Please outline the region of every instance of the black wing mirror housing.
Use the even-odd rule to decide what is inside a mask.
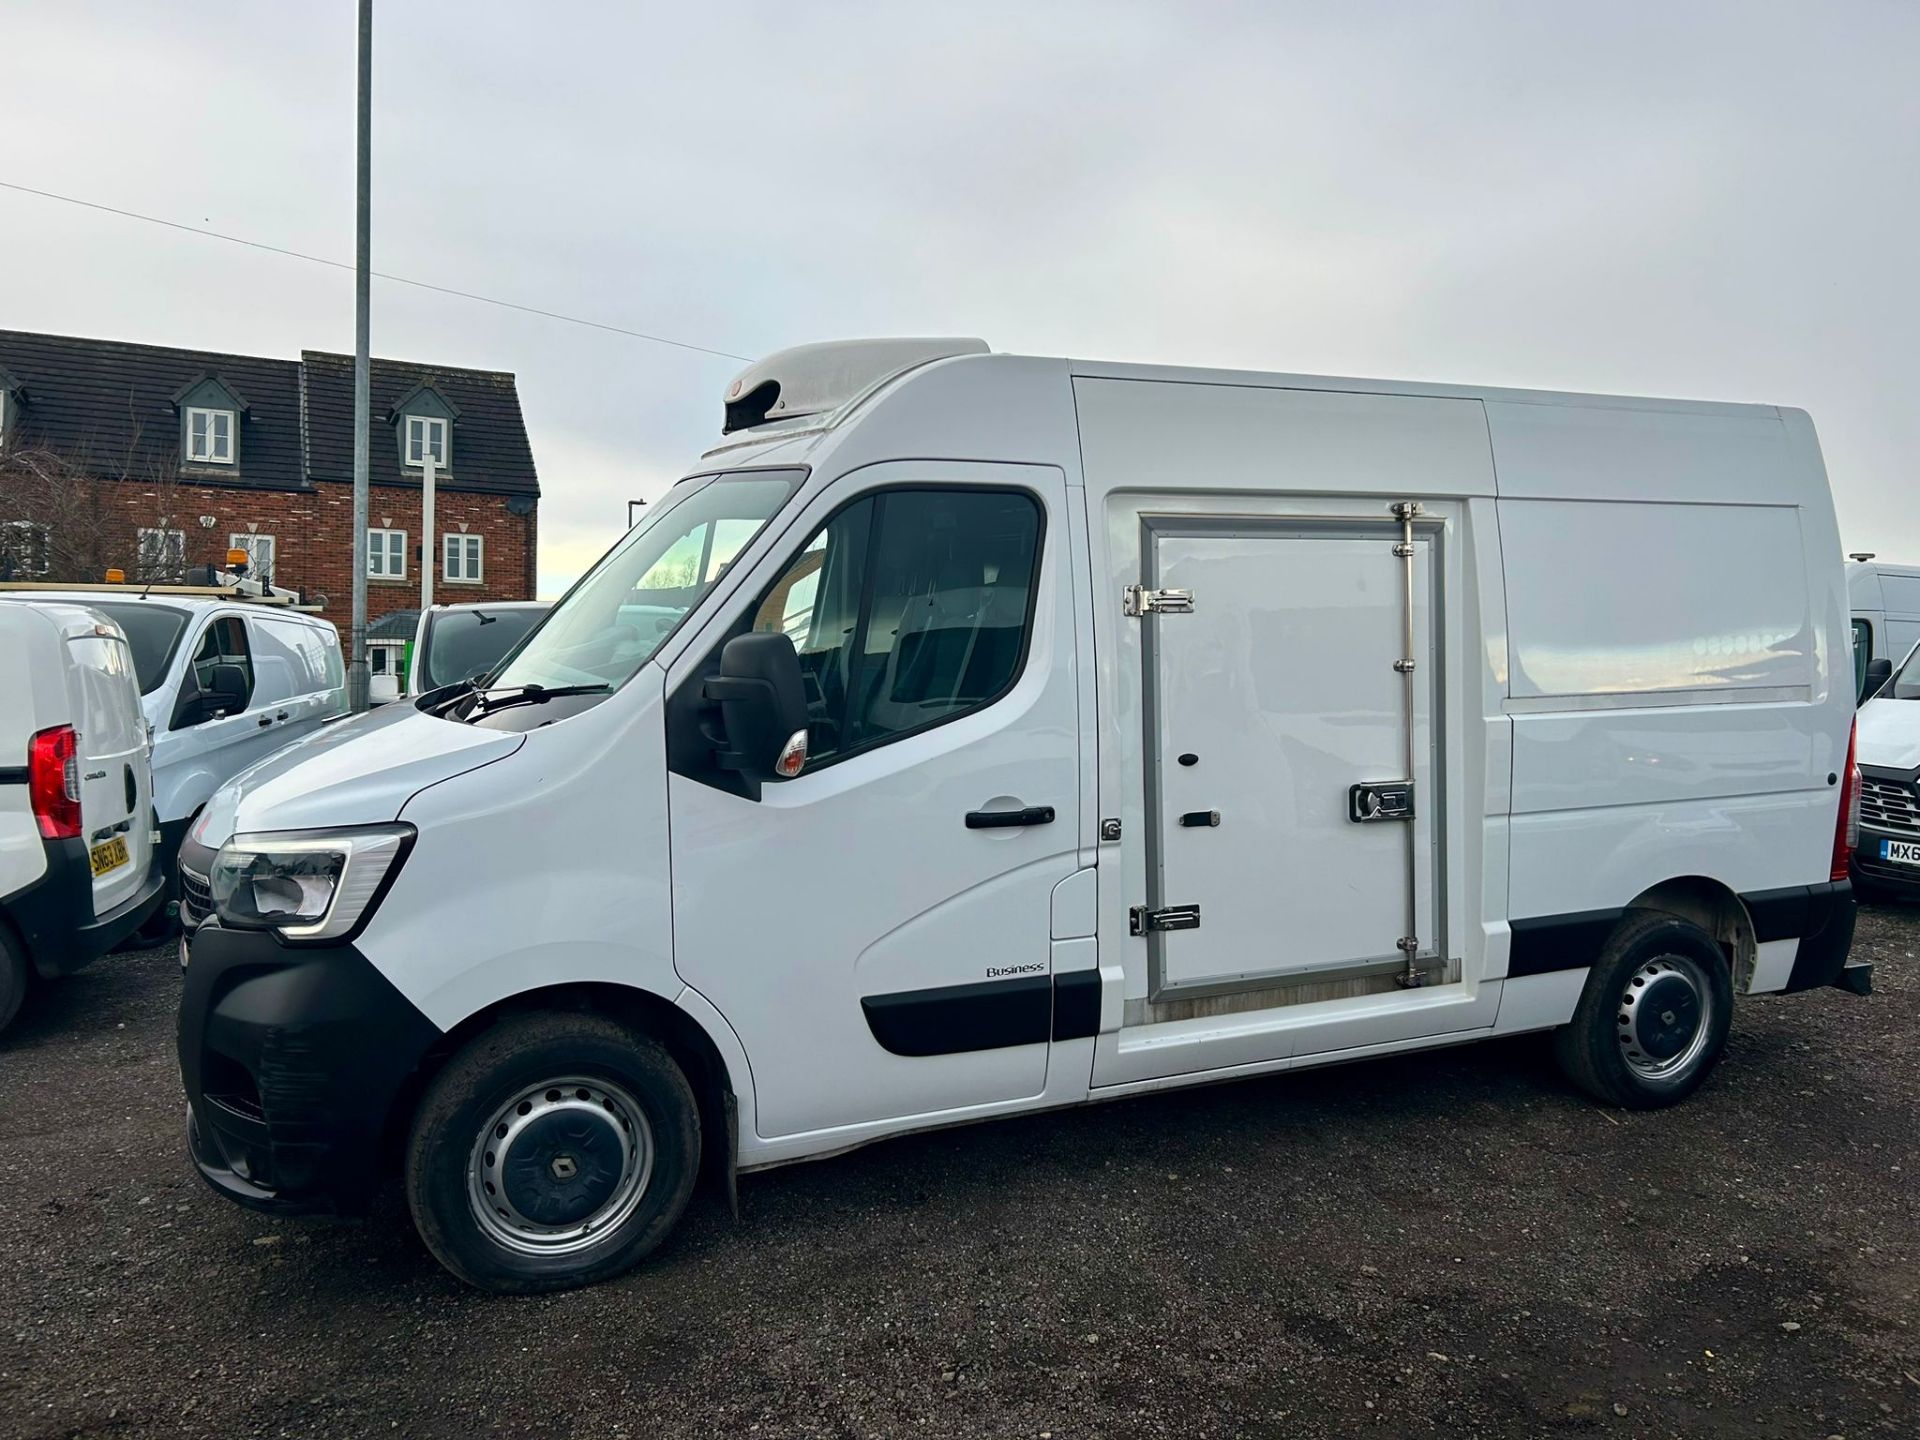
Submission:
[[[1892,661],[1884,657],[1868,661],[1859,703],[1863,704],[1880,692],[1892,677]]]
[[[748,782],[756,800],[761,781],[797,776],[805,762],[808,718],[803,679],[797,653],[790,637],[778,632],[752,632],[734,637],[722,648],[719,674],[705,681],[704,697],[719,706],[724,733],[724,745],[716,749],[715,762],[723,768],[739,771]]]

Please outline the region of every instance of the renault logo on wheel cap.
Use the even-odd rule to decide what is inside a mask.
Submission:
[[[563,1181],[572,1179],[577,1175],[579,1166],[571,1155],[561,1154],[553,1158],[550,1165],[551,1172],[555,1179]]]

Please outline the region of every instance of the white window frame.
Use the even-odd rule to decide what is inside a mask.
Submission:
[[[449,469],[450,451],[450,423],[442,417],[408,413],[404,418],[404,453],[406,467],[412,469],[424,469],[424,456],[430,447],[436,454],[436,466],[438,471]],[[437,437],[437,444],[428,440],[429,436]],[[420,438],[421,444],[416,446],[415,439]]]
[[[247,532],[243,533],[229,533],[229,549],[245,549],[249,554],[248,579],[259,578],[263,573],[271,577],[277,567],[277,541],[274,534]],[[264,567],[260,564],[258,551],[264,544],[267,560]]]
[[[150,581],[184,575],[186,568],[185,529],[169,527],[138,527],[136,533],[136,554],[137,574],[140,579]],[[162,554],[154,560],[149,559],[148,547],[152,537],[162,537]],[[167,550],[176,557],[176,563],[169,565],[165,563]]]
[[[370,528],[367,532],[367,574],[369,579],[404,581],[407,577],[407,531],[400,529]],[[392,537],[398,537],[398,555],[399,567],[396,571],[385,568],[393,553]],[[376,537],[380,537],[380,543],[376,546]]]
[[[17,578],[30,579],[47,576],[51,571],[52,549],[51,543],[52,533],[51,526],[43,522],[28,520],[14,520],[0,523],[0,530],[26,536],[37,531],[41,564],[36,568],[20,563],[14,573]],[[30,554],[33,546],[31,541],[15,549],[15,553],[23,559]]]
[[[188,407],[187,412],[185,443],[188,463],[230,465],[234,463],[234,441],[237,430],[237,413],[233,410],[215,407]],[[216,453],[214,417],[225,417],[227,429],[225,437],[224,453]],[[204,452],[196,452],[194,426],[197,417],[207,417],[201,436],[206,443]]]
[[[442,539],[442,581],[451,584],[484,584],[484,535],[467,532],[444,532]],[[467,542],[473,542],[473,574],[466,573]],[[456,550],[461,558],[457,568],[454,562]]]

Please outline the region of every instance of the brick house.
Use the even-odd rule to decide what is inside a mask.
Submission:
[[[351,356],[304,350],[298,360],[221,354],[103,340],[0,330],[0,576],[65,581],[101,580],[107,567],[121,568],[130,580],[175,580],[239,547],[278,585],[294,587],[344,625],[351,599],[353,364]],[[534,598],[539,485],[512,373],[372,360],[368,585],[370,618],[418,605],[421,563],[435,564],[435,598],[446,602]],[[421,458],[431,450],[437,459],[434,537],[421,536]]]

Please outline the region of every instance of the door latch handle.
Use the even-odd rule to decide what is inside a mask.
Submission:
[[[272,717],[263,715],[257,721],[258,726],[262,728],[270,726],[273,722]]]
[[[1055,809],[1051,806],[1034,806],[1017,810],[1003,811],[971,811],[965,815],[965,824],[967,829],[988,829],[1038,825],[1050,823],[1055,819]]]
[[[1348,796],[1349,819],[1357,823],[1369,823],[1383,821],[1410,820],[1415,817],[1415,785],[1411,780],[1366,782],[1351,787]]]

